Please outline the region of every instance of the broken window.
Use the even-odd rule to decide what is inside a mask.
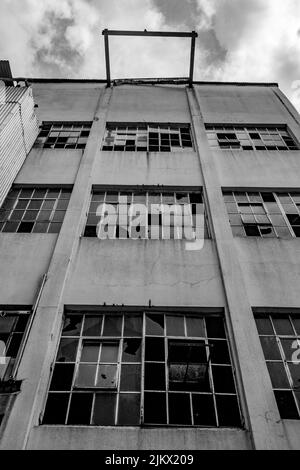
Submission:
[[[102,147],[102,151],[129,151],[134,152],[138,151],[161,152],[171,152],[188,151],[193,150],[193,146],[190,127],[190,124],[125,124],[123,125],[119,124],[107,123],[106,132],[103,140]]]
[[[55,188],[33,188],[24,187],[19,188],[13,186],[3,204],[0,210],[0,232],[37,233],[59,233],[71,195],[71,189]]]
[[[73,122],[62,121],[58,122],[52,121],[43,121],[40,127],[40,132],[35,142],[34,146],[38,148],[55,149],[85,149],[90,132],[92,122],[88,121],[84,122]]]
[[[261,315],[256,318],[256,323],[261,343],[272,384],[280,415],[282,419],[300,419],[300,368],[298,363],[293,358],[293,354],[296,353],[296,360],[299,358],[297,352],[300,348],[300,316],[291,314],[283,315]]]
[[[209,238],[207,221],[201,192],[179,191],[181,190],[159,192],[154,189],[149,191],[132,189],[117,191],[103,191],[93,190],[84,235],[86,237],[113,238],[125,239],[129,238],[140,239],[191,239],[195,233],[197,237]]]
[[[47,402],[43,420],[43,424],[122,425],[162,425],[237,426],[241,425],[238,401],[223,317],[219,315],[200,316],[191,314],[159,313],[142,312],[121,314],[102,312],[97,315],[93,312],[81,313],[75,312],[65,316],[62,334],[50,383]],[[230,403],[232,413],[227,413],[226,409]]]
[[[285,238],[300,237],[300,193],[295,193],[249,192],[230,192],[224,191],[223,195],[229,217],[230,224],[234,235],[239,236],[258,237],[267,238],[272,237]]]
[[[265,150],[269,151],[284,150],[299,150],[299,146],[289,133],[286,126],[276,126],[256,127],[241,125],[228,125],[224,126],[220,125],[206,125],[207,138],[211,148],[216,148],[239,150]]]

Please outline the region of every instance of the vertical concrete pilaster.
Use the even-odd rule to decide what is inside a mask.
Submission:
[[[251,436],[254,449],[289,449],[288,443],[280,417],[266,366],[245,284],[225,206],[217,171],[214,165],[214,160],[208,144],[203,118],[201,112],[199,100],[194,89],[187,89],[187,93],[196,144],[204,185],[203,189],[208,207],[208,214],[215,243],[221,276],[227,305],[225,309],[227,325],[235,362],[239,392],[246,426]]]
[[[61,325],[63,312],[63,293],[69,275],[71,263],[77,251],[81,233],[84,225],[92,184],[92,176],[95,160],[100,148],[105,128],[107,111],[113,89],[100,90],[100,95],[90,134],[74,184],[72,194],[62,227],[57,240],[47,274],[47,279],[37,308],[35,317],[16,379],[23,379],[21,392],[17,397],[4,430],[0,444],[0,449],[24,449],[32,426],[38,424],[38,418],[40,414],[55,349]]]

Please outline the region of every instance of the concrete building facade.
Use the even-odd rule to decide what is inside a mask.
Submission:
[[[300,116],[275,84],[215,83],[194,82],[193,88],[174,84],[123,84],[107,88],[103,81],[48,80],[28,79],[32,90],[41,132],[14,181],[1,210],[0,235],[0,322],[9,357],[15,356],[11,371],[3,373],[0,449],[300,449],[300,367],[295,359],[300,331],[300,232]],[[152,239],[148,234],[135,239],[119,236],[101,241],[93,232],[98,220],[97,207],[104,202],[117,205],[121,195],[130,196],[136,202],[158,200],[169,204],[181,200],[184,204],[201,203],[205,213],[206,229],[203,246],[191,250],[185,239]],[[11,338],[18,335],[20,340],[12,353]],[[23,327],[15,325],[23,317]]]

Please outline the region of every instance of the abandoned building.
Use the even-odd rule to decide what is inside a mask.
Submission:
[[[275,83],[223,83],[188,80],[112,80],[109,75],[103,80],[12,78],[8,62],[1,61],[0,146],[0,449],[300,449],[300,238],[300,115]],[[167,237],[163,216],[151,217],[151,204],[178,205],[186,207],[193,227],[196,206],[203,216],[203,243],[177,236],[175,217]],[[129,205],[143,204],[148,212],[147,223],[136,237],[131,236],[131,219],[126,212],[127,228],[118,221],[121,197],[126,197]],[[97,236],[101,207],[108,205],[117,211],[110,238],[102,239]]]

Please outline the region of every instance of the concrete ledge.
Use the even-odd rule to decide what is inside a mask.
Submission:
[[[234,429],[182,428],[156,428],[146,429],[130,427],[95,427],[73,426],[40,426],[32,429],[28,442],[27,449],[85,450],[141,450],[158,449],[191,450],[247,450],[251,449],[251,445],[248,433],[242,430]]]

